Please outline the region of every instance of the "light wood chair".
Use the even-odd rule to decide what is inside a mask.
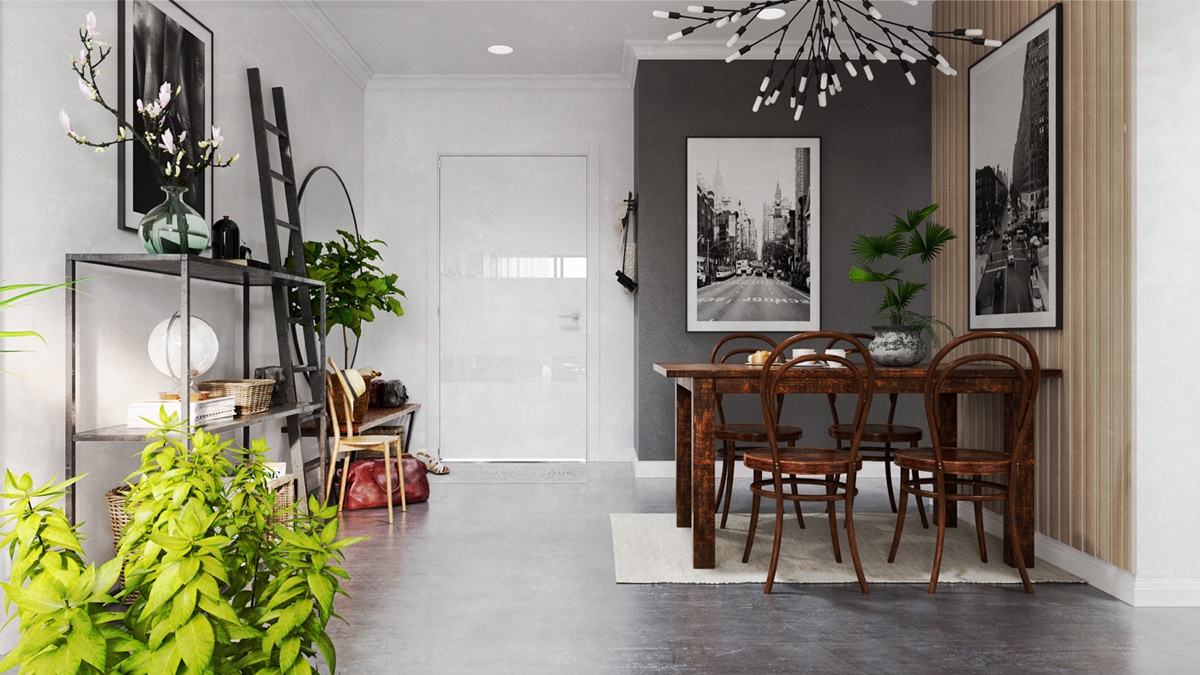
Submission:
[[[349,453],[356,451],[382,452],[385,464],[390,464],[391,448],[395,447],[395,456],[398,461],[402,512],[406,511],[406,503],[402,459],[401,438],[395,435],[356,435],[353,424],[353,405],[356,397],[342,373],[330,359],[328,363],[334,372],[327,374],[327,398],[334,437],[325,492],[325,504],[329,501],[339,454],[343,456],[342,475],[339,490],[338,511],[341,512],[345,496],[346,482],[349,469]],[[343,393],[343,411],[339,413],[333,395],[335,381]],[[385,472],[385,488],[390,497],[392,491],[390,465]],[[388,498],[388,522],[393,523],[393,505]],[[341,420],[345,420],[345,436],[341,435],[344,427]]]

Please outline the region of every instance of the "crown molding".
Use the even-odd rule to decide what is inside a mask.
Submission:
[[[457,75],[374,75],[366,88],[368,92],[418,91],[440,91],[444,92],[467,91],[587,92],[632,91],[632,82],[623,75],[565,76],[557,75],[521,75],[499,76]]]
[[[312,0],[279,0],[280,4],[313,38],[322,49],[335,61],[360,88],[365,90],[375,74],[372,70],[327,17]]]

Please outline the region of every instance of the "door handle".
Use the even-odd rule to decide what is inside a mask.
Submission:
[[[581,318],[581,312],[575,312],[568,314],[560,314],[558,318],[570,319],[576,322],[579,322]]]

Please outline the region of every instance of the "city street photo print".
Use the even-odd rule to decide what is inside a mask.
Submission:
[[[969,211],[972,254],[968,256],[971,288],[969,329],[1061,328],[1061,23],[1058,4],[969,68],[970,207]]]
[[[689,138],[687,143],[688,199],[688,331],[800,332],[820,329],[820,140],[816,138]]]

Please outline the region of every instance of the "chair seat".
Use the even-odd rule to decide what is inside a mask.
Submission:
[[[848,473],[850,469],[849,453],[843,450],[820,448],[780,448],[780,467],[783,473],[801,475],[823,475]],[[746,467],[753,470],[770,472],[774,470],[772,454],[769,448],[760,448],[746,451],[743,459]],[[861,458],[856,468],[861,468]]]
[[[341,438],[339,442],[343,445],[360,446],[375,446],[396,443],[399,441],[399,437],[390,435],[363,435],[361,436],[353,436]]]
[[[917,427],[902,425],[876,424],[866,424],[861,441],[871,443],[886,443],[890,442],[909,443],[919,441],[923,438],[923,430]],[[852,440],[854,435],[854,424],[839,424],[830,426],[829,434],[832,438],[840,440]]]
[[[765,424],[726,424],[715,426],[714,437],[718,440],[757,443],[765,443],[769,440]],[[794,441],[802,437],[802,428],[793,426],[781,425],[778,430],[777,440],[783,442]]]
[[[953,448],[942,448],[944,472],[954,474],[1003,474],[1009,472],[1011,465],[1011,456],[1005,452],[981,449]],[[900,467],[919,471],[934,472],[937,467],[933,448],[920,447],[896,450],[894,462]]]

